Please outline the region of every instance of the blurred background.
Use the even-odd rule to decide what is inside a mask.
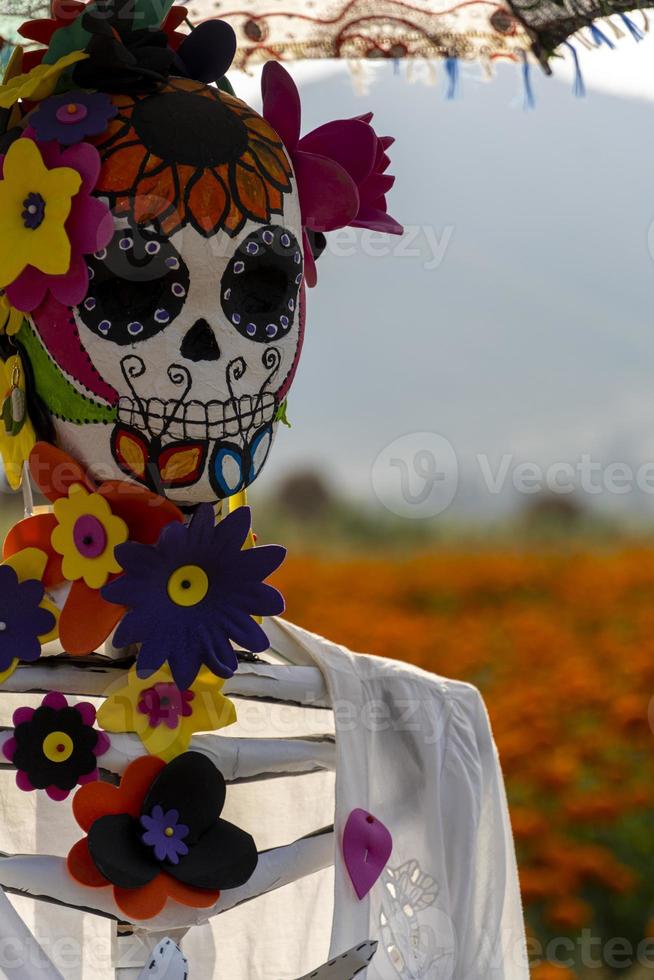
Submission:
[[[650,189],[654,152],[654,42],[583,54],[587,98],[573,97],[571,65],[562,62],[554,79],[534,76],[536,111],[525,111],[521,72],[506,65],[488,84],[477,69],[464,70],[459,99],[444,100],[444,72],[383,66],[352,77],[346,66],[292,68],[301,85],[306,130],[339,112],[346,117],[374,107],[378,132],[396,135],[392,171],[399,177],[388,208],[408,229],[402,243],[373,235],[334,237],[319,264],[319,286],[310,294],[306,345],[287,411],[292,428],[281,431],[264,480],[253,488],[254,517],[261,539],[285,542],[291,554],[277,580],[286,594],[290,619],[355,649],[400,659],[480,686],[488,706],[507,782],[531,946],[534,980],[650,975],[654,967],[654,751],[649,700],[654,692],[654,198]],[[256,102],[257,77],[237,80],[237,90]]]
[[[574,98],[572,66],[563,59],[553,80],[533,74],[536,109],[527,112],[521,70],[500,65],[489,83],[477,68],[463,68],[459,97],[447,102],[442,68],[371,66],[353,73],[343,63],[290,67],[302,90],[305,132],[329,118],[375,110],[378,132],[398,137],[391,153],[397,180],[389,210],[408,230],[403,240],[346,232],[331,237],[310,302],[304,356],[287,408],[291,427],[281,432],[262,483],[250,494],[259,540],[286,543],[290,554],[276,582],[286,594],[289,619],[357,650],[408,660],[434,672],[478,685],[486,699],[506,776],[530,938],[534,980],[622,976],[635,980],[654,971],[654,471],[654,199],[651,174],[654,163],[654,37],[582,55],[587,98]],[[258,105],[258,75],[232,77],[238,95]],[[20,512],[18,500],[2,497],[2,519],[7,524]]]

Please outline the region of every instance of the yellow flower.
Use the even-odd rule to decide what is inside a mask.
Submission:
[[[107,501],[99,493],[89,493],[80,483],[70,486],[68,497],[62,497],[54,503],[53,508],[58,525],[52,533],[51,542],[53,549],[63,557],[62,569],[65,578],[71,582],[82,579],[90,589],[100,589],[107,581],[110,575],[123,570],[114,556],[114,548],[128,539],[127,523],[113,514]]]
[[[66,167],[47,168],[36,144],[31,139],[21,138],[12,143],[4,159],[3,178],[0,182],[0,289],[13,283],[29,264],[47,275],[62,275],[69,271],[71,261],[71,244],[64,225],[71,211],[72,199],[80,189],[82,178],[76,170]]]
[[[221,693],[225,682],[203,667],[188,691],[182,691],[175,685],[169,668],[165,665],[146,679],[139,679],[134,666],[127,674],[127,683],[116,688],[98,711],[98,722],[102,728],[112,733],[136,732],[148,753],[168,762],[187,750],[193,733],[200,731],[214,731],[232,724],[237,720],[234,704]]]
[[[41,580],[43,576],[48,560],[47,555],[41,550],[34,548],[27,548],[4,560],[2,564],[11,567],[21,583],[30,580]],[[58,631],[59,610],[50,599],[44,597],[40,604],[41,608],[51,612],[55,619],[55,625],[49,633],[39,636],[38,640],[43,645],[57,638]],[[19,659],[15,658],[5,671],[0,672],[0,684],[4,683],[13,673],[19,664]]]
[[[18,333],[22,326],[24,318],[24,314],[11,306],[5,294],[0,291],[0,335],[14,336]]]
[[[23,466],[36,442],[35,431],[27,413],[24,372],[20,356],[10,356],[6,362],[0,361],[0,453],[8,483],[15,490],[19,489],[22,482]]]
[[[66,55],[53,64],[41,64],[33,68],[30,72],[9,77],[5,84],[0,86],[0,108],[10,109],[20,98],[34,102],[45,99],[54,92],[63,73],[74,64],[89,57],[87,53],[80,51],[75,51]]]

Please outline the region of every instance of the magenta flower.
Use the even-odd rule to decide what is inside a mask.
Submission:
[[[109,95],[101,92],[68,91],[62,94],[53,96],[39,103],[29,120],[32,128],[40,141],[56,141],[65,147],[82,141],[87,137],[103,133],[109,122],[117,113],[117,107],[113,104]]]
[[[10,305],[24,312],[31,312],[41,305],[49,293],[64,306],[72,307],[83,301],[88,289],[88,269],[84,256],[104,248],[113,236],[113,221],[108,206],[91,195],[100,175],[101,161],[98,151],[91,144],[81,143],[63,150],[54,142],[39,144],[34,138],[34,130],[27,130],[24,137],[32,140],[37,146],[44,165],[50,171],[65,167],[77,171],[82,180],[81,186],[72,199],[70,211],[63,227],[71,245],[70,266],[66,273],[58,275],[47,274],[29,263],[5,290]],[[5,158],[0,157],[0,177]]]
[[[347,226],[363,227],[392,234],[402,234],[403,227],[388,214],[386,195],[393,185],[395,178],[385,173],[390,163],[386,150],[395,142],[392,137],[378,137],[371,124],[372,114],[329,122],[301,138],[301,106],[298,90],[290,74],[277,62],[268,62],[264,67],[262,78],[263,115],[280,137],[292,161],[297,182],[304,228],[305,276],[308,286],[315,286],[317,279],[315,263],[307,231],[326,232]]]
[[[180,690],[174,683],[159,683],[144,691],[138,703],[138,712],[148,716],[148,722],[151,728],[155,728],[162,724],[173,730],[178,727],[180,717],[190,717],[193,710],[190,703],[195,697],[194,692],[189,690]]]

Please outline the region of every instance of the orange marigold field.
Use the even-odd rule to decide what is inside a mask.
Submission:
[[[612,552],[567,554],[481,553],[445,553],[398,559],[324,558],[290,557],[275,580],[287,598],[287,615],[293,621],[357,650],[410,661],[431,671],[478,685],[486,699],[507,781],[529,931],[544,943],[557,936],[577,936],[585,928],[606,940],[623,936],[635,946],[652,931],[654,908],[654,742],[650,722],[654,677],[654,550],[631,548]],[[541,965],[533,974],[544,979],[550,975]]]

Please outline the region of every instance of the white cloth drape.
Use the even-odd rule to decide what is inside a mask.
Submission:
[[[483,702],[474,687],[432,675],[405,664],[356,654],[278,619],[264,624],[271,641],[271,659],[299,665],[315,665],[324,673],[334,710],[248,701],[239,703],[239,723],[224,734],[263,738],[336,734],[337,770],[231,785],[224,815],[252,833],[260,850],[281,845],[335,823],[334,866],[244,904],[191,931],[183,943],[193,980],[297,980],[333,956],[369,939],[379,941],[379,949],[365,975],[370,980],[525,980],[528,972],[514,852],[502,777]],[[111,925],[104,920],[19,899],[18,906],[67,980],[114,980],[109,955]],[[2,775],[0,849],[64,854],[79,835],[69,806],[19,793],[9,772]],[[381,878],[362,902],[357,899],[341,857],[340,840],[347,816],[357,806],[370,811],[386,824],[394,839],[393,853]]]

